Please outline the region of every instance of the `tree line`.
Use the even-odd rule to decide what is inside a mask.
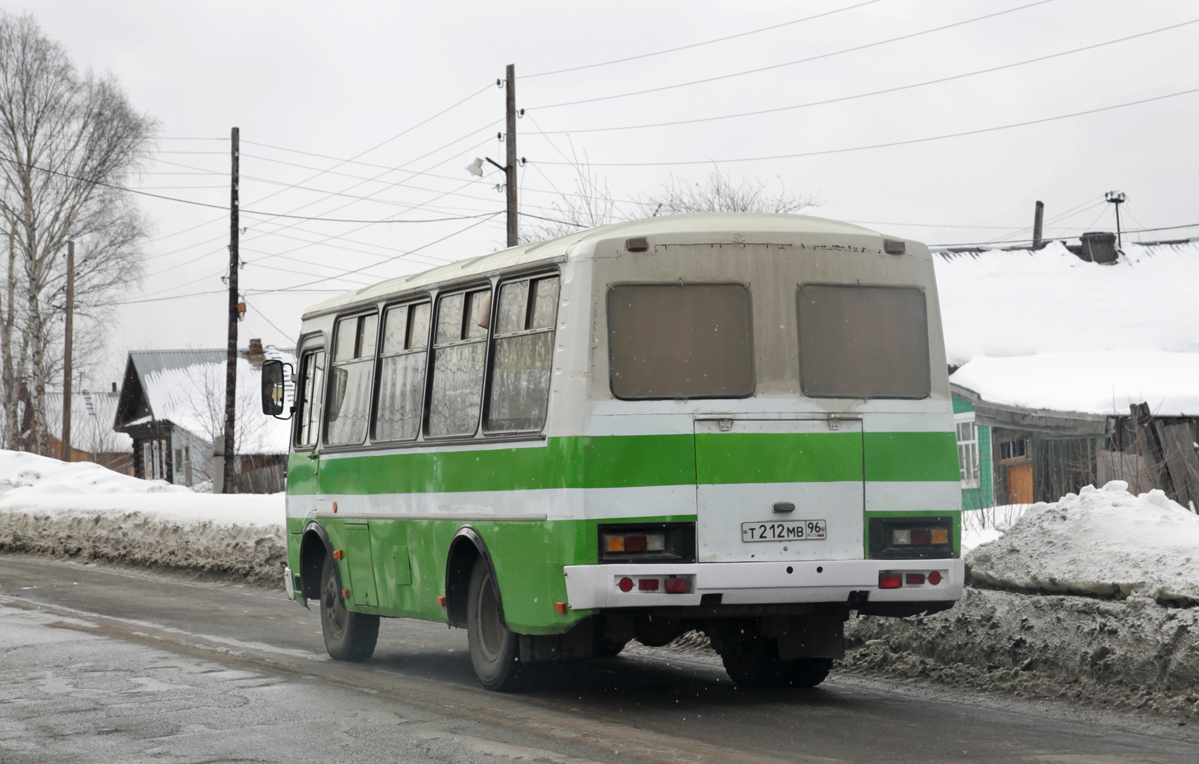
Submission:
[[[133,108],[114,78],[77,70],[61,45],[46,36],[31,16],[0,12],[0,209],[8,251],[0,277],[0,385],[3,389],[3,447],[48,454],[45,395],[62,374],[67,242],[75,242],[75,347],[81,351],[74,360],[74,368],[85,368],[102,344],[101,337],[113,314],[113,298],[140,278],[140,248],[147,236],[148,222],[123,188],[152,150],[156,121]]]

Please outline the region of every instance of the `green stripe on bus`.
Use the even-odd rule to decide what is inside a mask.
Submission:
[[[731,434],[552,437],[542,446],[514,448],[398,453],[324,458],[319,461],[320,482],[324,493],[356,495],[407,493],[529,490],[571,488],[612,488],[696,484],[696,450],[698,446],[704,484],[848,481],[920,481],[959,480],[954,433],[868,433],[863,437],[856,433]],[[289,493],[314,494],[317,490],[312,461],[305,452],[291,455]]]
[[[865,479],[872,482],[949,481],[958,482],[960,478],[956,436],[954,432],[919,432],[915,433],[865,433]]]
[[[706,485],[753,483],[863,481],[862,435],[856,432],[840,433],[757,433],[699,434],[695,436],[696,460],[699,467],[699,483]]]

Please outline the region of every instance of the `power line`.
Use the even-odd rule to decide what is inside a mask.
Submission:
[[[226,210],[227,206],[202,202],[164,195],[70,174],[22,162],[16,159],[0,156],[0,161],[8,161],[18,165],[50,174],[99,186],[163,200],[207,208]],[[247,209],[241,208],[239,214],[301,220],[312,222],[324,222],[370,224],[421,223],[431,223],[474,219],[481,215],[455,216],[432,219],[406,220],[392,218],[363,220],[357,219],[328,218],[317,216],[304,216]]]
[[[387,259],[383,261],[347,271],[340,275],[349,275],[382,265],[417,253],[421,250],[442,242],[448,239],[466,232],[487,221],[480,220],[464,228],[414,249]],[[314,281],[286,287],[267,290],[253,290],[257,294],[263,294],[281,292],[298,291],[305,287],[321,283],[330,279],[319,279]],[[502,214],[498,212],[494,215]]]
[[[535,135],[579,134],[669,127],[758,116],[844,102],[939,84],[1018,67],[1088,51],[1176,29],[1198,23],[1199,19],[1192,20],[1140,33],[1060,52],[1002,65],[910,84],[823,100],[746,112],[664,122],[567,130],[544,131],[539,128]]]
[[[596,63],[537,73],[529,75],[522,75],[522,79],[528,79],[565,73],[600,67],[658,56],[673,53],[740,38],[769,31],[833,15],[876,3],[881,0],[868,0],[857,4],[810,16],[723,37],[663,50]]]
[[[1016,12],[1055,1],[1053,0],[1037,0],[1032,3],[941,26],[837,51],[783,63],[691,81],[642,90],[546,105],[538,106],[531,109],[550,109],[585,104],[654,93],[734,78],[768,71],[877,47],[895,42],[911,39],[941,31]]]
[[[609,162],[591,163],[600,167],[622,167],[675,166],[763,161],[821,156],[875,149],[918,144],[948,139],[988,133],[1110,111],[1178,97],[1199,92],[1199,87],[1187,90],[1103,107],[1010,124],[934,136],[883,143],[799,153],[754,157],[656,162]],[[564,162],[539,162],[548,165],[564,165]]]
[[[286,339],[290,337],[290,335],[282,330],[272,322],[266,314],[251,303],[247,301],[247,306],[255,311],[260,316],[274,329],[284,338]]]

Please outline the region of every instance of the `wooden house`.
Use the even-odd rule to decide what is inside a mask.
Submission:
[[[215,446],[224,426],[227,355],[225,350],[142,350],[129,352],[114,420],[114,429],[131,437],[133,472],[139,478],[165,480],[176,484],[199,487],[217,482],[220,471]],[[262,415],[259,400],[261,364],[264,358],[276,358],[295,363],[291,349],[264,348],[258,340],[252,340],[249,348],[240,351],[237,370],[235,492],[271,493],[283,490],[288,446],[288,423]]]

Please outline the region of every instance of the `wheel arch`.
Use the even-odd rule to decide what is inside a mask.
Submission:
[[[316,521],[311,521],[304,530],[301,541],[300,554],[301,593],[305,599],[319,600],[320,596],[321,570],[325,559],[333,554],[332,544],[324,527]],[[341,588],[339,565],[334,565],[333,569],[338,581],[338,588]]]
[[[476,529],[469,524],[458,529],[450,543],[447,558],[445,574],[445,592],[447,620],[450,625],[459,628],[465,628],[467,624],[468,593],[472,571],[477,560],[482,559],[491,571],[491,579],[500,617],[505,623],[503,603],[495,568],[489,549]]]

